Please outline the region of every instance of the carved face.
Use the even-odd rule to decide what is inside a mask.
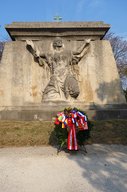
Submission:
[[[63,46],[62,39],[58,37],[54,39],[56,40],[53,41],[53,46],[54,48],[58,47],[59,48]]]

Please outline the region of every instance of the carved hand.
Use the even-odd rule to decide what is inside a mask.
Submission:
[[[89,44],[91,40],[92,39],[87,39],[85,40],[87,44]]]
[[[35,46],[32,40],[26,40],[26,43],[29,50],[33,55],[36,59],[37,58],[40,56],[40,52],[39,51]]]
[[[34,47],[34,45],[32,40],[26,40],[26,44],[29,46]]]

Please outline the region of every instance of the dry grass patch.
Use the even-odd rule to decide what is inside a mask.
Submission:
[[[93,124],[94,124],[93,128],[91,132],[91,137],[90,142],[92,143],[96,143],[113,144],[120,144],[127,145],[127,120],[111,120],[107,121],[94,121]]]
[[[54,144],[56,140],[56,139],[53,132],[54,128],[53,122],[49,122],[41,121],[43,122],[37,121],[0,121],[0,147],[13,146],[34,146],[45,145]],[[93,127],[91,131],[91,137],[88,142],[90,144],[94,143],[113,144],[122,144],[127,145],[127,120],[113,120],[109,121],[93,121]]]
[[[1,147],[6,146],[25,146],[44,145],[48,145],[49,143],[49,141],[50,135],[53,129],[53,123],[49,122],[31,121],[27,122],[23,121],[0,121],[0,145]]]

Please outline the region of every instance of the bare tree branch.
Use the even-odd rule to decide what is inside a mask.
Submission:
[[[127,75],[127,41],[122,38],[123,37],[118,36],[111,32],[109,32],[109,34],[108,32],[104,38],[105,39],[110,41],[114,55],[118,68],[119,73],[121,77]]]

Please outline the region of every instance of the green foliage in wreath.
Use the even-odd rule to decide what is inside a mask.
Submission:
[[[56,136],[57,141],[56,141],[58,146],[62,147],[67,144],[67,141],[68,133],[66,128],[62,128],[62,123],[58,124],[60,125],[55,125],[55,130],[54,128],[55,134],[55,138]]]

